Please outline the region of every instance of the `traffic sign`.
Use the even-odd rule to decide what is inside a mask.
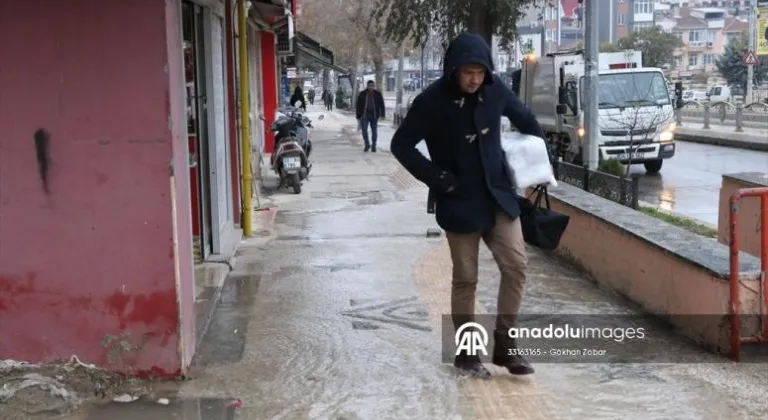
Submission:
[[[758,60],[756,56],[752,50],[748,50],[743,59],[743,64],[746,66],[754,66],[758,65]]]

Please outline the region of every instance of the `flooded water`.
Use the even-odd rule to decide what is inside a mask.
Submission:
[[[315,132],[315,170],[299,196],[287,191],[273,191],[267,201],[280,209],[274,225],[258,229],[274,235],[268,244],[246,241],[242,245],[207,334],[199,350],[189,380],[179,383],[166,405],[158,404],[157,398],[95,406],[78,419],[291,419],[641,419],[768,419],[768,363],[732,363],[718,356],[702,353],[696,363],[659,363],[658,352],[691,354],[691,345],[673,334],[659,335],[654,343],[634,350],[635,355],[649,352],[643,363],[532,363],[537,372],[529,378],[517,378],[488,363],[493,379],[484,381],[461,378],[450,364],[441,360],[442,317],[450,310],[451,264],[444,237],[428,238],[426,230],[437,227],[432,216],[425,213],[425,191],[417,186],[405,187],[392,178],[396,168],[389,154],[363,155],[361,148],[321,129],[334,118],[326,117]],[[605,322],[623,325],[622,317],[640,313],[617,295],[598,289],[586,275],[544,253],[531,249],[523,312],[527,314],[621,314]],[[481,247],[477,307],[478,314],[494,314],[500,274],[487,249]]]

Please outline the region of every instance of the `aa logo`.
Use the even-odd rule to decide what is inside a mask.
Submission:
[[[462,351],[468,355],[476,356],[479,350],[483,355],[487,356],[488,335],[486,330],[481,324],[474,322],[469,322],[460,326],[455,333],[455,345],[457,346],[456,355],[459,355]],[[474,328],[474,330],[470,330],[470,328]]]

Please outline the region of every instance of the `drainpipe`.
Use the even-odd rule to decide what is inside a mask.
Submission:
[[[247,47],[247,19],[245,3],[246,0],[237,0],[238,13],[239,51],[240,92],[241,128],[241,155],[242,163],[241,167],[242,187],[242,221],[243,235],[248,238],[252,232],[252,192],[251,155],[249,117],[250,112],[249,107],[249,81]]]

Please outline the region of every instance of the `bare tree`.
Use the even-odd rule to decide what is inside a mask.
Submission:
[[[357,68],[358,62],[362,62],[363,66],[367,62],[371,62],[375,71],[377,84],[382,85],[384,74],[384,61],[395,54],[396,50],[392,45],[385,43],[383,38],[379,35],[380,31],[379,24],[373,17],[374,0],[314,0],[302,4],[302,11],[299,23],[301,30],[328,46],[336,56],[339,65],[348,68]],[[354,74],[352,80],[357,80]]]

